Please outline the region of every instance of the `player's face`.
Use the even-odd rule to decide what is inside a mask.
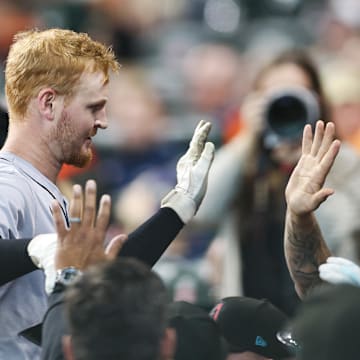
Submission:
[[[72,97],[66,101],[52,138],[56,140],[59,146],[61,162],[73,165],[78,167],[82,167],[89,163],[92,157],[92,137],[96,135],[98,128],[103,129],[107,128],[107,119],[105,111],[105,105],[108,99],[107,94],[108,86],[104,82],[104,77],[102,73],[84,73],[80,79],[80,83]]]

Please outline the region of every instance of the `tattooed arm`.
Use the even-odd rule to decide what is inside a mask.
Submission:
[[[314,137],[310,125],[305,125],[302,144],[302,155],[288,182],[285,193],[287,204],[287,209],[284,244],[286,261],[297,292],[300,297],[304,298],[308,292],[321,282],[318,271],[318,266],[330,256],[330,252],[322,236],[320,229],[313,213],[328,197],[334,193],[333,189],[323,187],[327,175],[331,168],[340,148],[340,142],[334,139],[335,130],[334,124],[329,123],[325,126],[322,121],[317,121]]]
[[[304,298],[312,289],[321,283],[318,268],[320,264],[324,263],[331,254],[323,238],[319,227],[313,214],[309,214],[308,216],[300,217],[288,211],[286,218],[285,233],[285,252],[288,269],[294,282],[296,291],[300,298]]]

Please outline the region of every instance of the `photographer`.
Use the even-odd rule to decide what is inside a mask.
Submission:
[[[314,124],[318,118],[329,121],[318,73],[314,65],[304,52],[298,50],[283,52],[267,66],[262,69],[255,80],[252,93],[248,95],[241,107],[241,118],[246,128],[217,152],[209,180],[208,191],[201,208],[196,218],[198,222],[220,226],[220,233],[207,254],[219,264],[220,290],[218,296],[224,297],[242,294],[249,297],[265,298],[290,315],[299,301],[293,287],[285,262],[283,247],[283,232],[286,206],[284,196],[284,190],[290,174],[301,155],[301,139],[303,127],[307,123]],[[325,233],[334,254],[354,258],[355,233],[359,228],[358,221],[353,220],[360,216],[360,193],[356,185],[360,171],[360,159],[348,148],[344,146],[328,178],[329,183],[336,184],[337,192],[342,194],[318,211],[318,220]]]

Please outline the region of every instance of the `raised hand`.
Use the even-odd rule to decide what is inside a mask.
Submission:
[[[302,151],[302,155],[290,178],[286,188],[285,194],[289,212],[299,216],[309,214],[320,206],[328,197],[334,193],[334,189],[323,187],[328,174],[340,149],[340,140],[334,140],[335,132],[335,128],[333,123],[328,123],[325,125],[323,121],[317,121],[314,136],[310,125],[306,125],[303,132]]]
[[[52,206],[56,230],[58,235],[57,248],[55,255],[55,268],[58,269],[70,266],[73,266],[79,269],[84,269],[91,265],[102,261],[111,260],[115,258],[126,238],[126,235],[119,235],[112,239],[108,246],[104,249],[104,244],[107,228],[109,223],[111,207],[111,200],[109,195],[103,195],[100,200],[100,204],[98,212],[96,210],[96,196],[97,194],[95,181],[91,180],[86,182],[84,201],[82,189],[80,185],[74,185],[73,190],[73,195],[70,204],[70,228],[66,228],[59,204],[55,201]]]
[[[111,202],[109,195],[103,195],[100,201],[100,207],[96,214],[96,184],[92,179],[86,183],[85,196],[80,185],[74,185],[72,197],[70,203],[70,228],[66,226],[59,204],[55,200],[52,205],[53,215],[57,233],[51,234],[41,234],[32,239],[28,247],[28,252],[36,266],[44,270],[46,278],[45,285],[45,289],[48,294],[52,292],[56,278],[56,270],[72,266],[78,269],[82,270],[93,264],[103,261],[111,260],[115,258],[126,238],[126,235],[119,235],[113,238],[107,247],[103,247],[110,216]]]
[[[213,143],[206,141],[211,128],[211,123],[201,120],[195,130],[187,152],[180,158],[177,164],[177,183],[174,189],[167,194],[163,199],[161,203],[161,207],[170,207],[177,213],[185,224],[193,217],[200,205],[206,192],[208,175],[214,156],[215,149]]]
[[[302,155],[290,178],[285,192],[287,204],[287,210],[285,226],[284,246],[286,261],[298,295],[303,298],[313,289],[321,284],[318,268],[331,255],[321,232],[313,211],[317,209],[328,197],[334,193],[333,189],[324,187],[325,180],[339,151],[340,145],[339,140],[334,140],[335,132],[334,124],[330,123],[325,125],[321,120],[316,123],[314,137],[310,125],[306,125],[303,132]]]

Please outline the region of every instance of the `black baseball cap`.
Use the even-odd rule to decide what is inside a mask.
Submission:
[[[277,337],[278,332],[281,331],[288,321],[288,317],[281,311],[268,301],[245,297],[228,297],[223,299],[211,310],[210,314],[214,320],[218,323],[224,337],[227,341],[228,347],[230,353],[240,353],[248,351],[270,358],[279,359],[287,358],[293,355],[291,349],[280,341]]]
[[[176,330],[177,338],[177,342],[175,354],[175,360],[225,360],[227,355],[227,348],[226,341],[222,338],[220,330],[216,323],[205,310],[193,304],[183,301],[176,301],[169,304],[168,309],[168,325]]]
[[[329,285],[319,288],[310,295],[303,303],[291,323],[292,334],[299,344],[300,348],[297,354],[297,359],[302,360],[324,360],[357,359],[360,357],[359,346],[360,322],[360,288],[350,285]]]

